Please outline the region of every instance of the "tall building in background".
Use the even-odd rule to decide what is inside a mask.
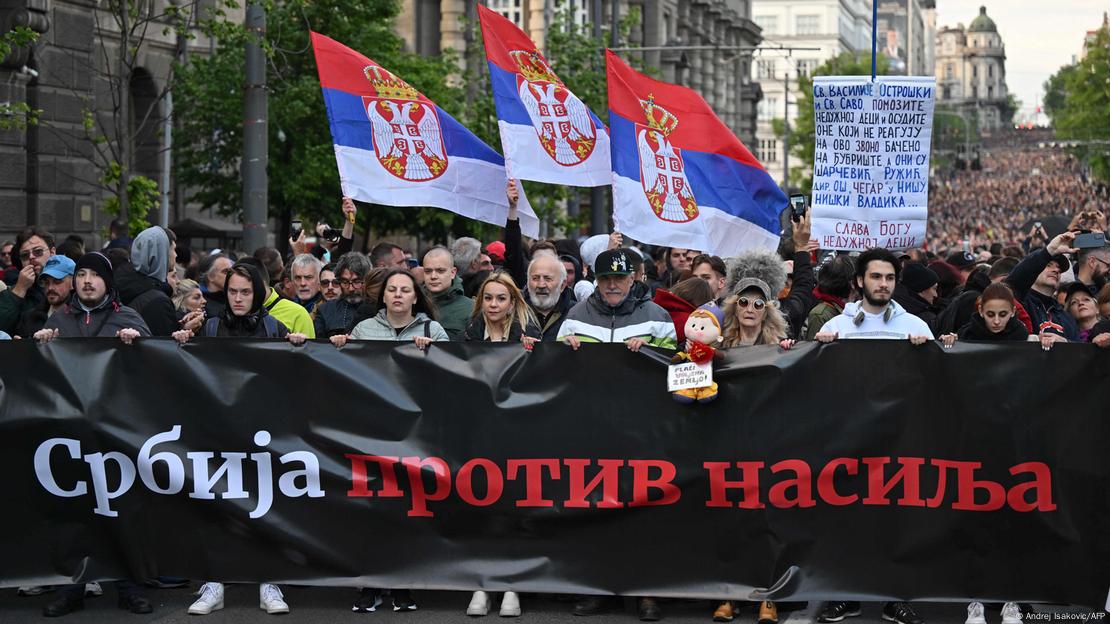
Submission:
[[[751,19],[751,0],[620,0],[619,5],[621,16],[627,15],[631,5],[640,11],[641,18],[631,30],[629,46],[651,48],[671,46],[729,46],[755,48],[762,40],[759,29]],[[706,99],[726,124],[755,152],[756,106],[762,94],[758,85],[751,80],[751,56],[736,50],[707,50],[654,50],[624,55],[642,57],[648,67],[658,68],[662,79],[694,88]],[[449,49],[455,50],[464,62],[468,58],[485,59],[480,49],[476,57],[466,52],[468,44],[464,18],[475,15],[474,0],[404,0],[396,28],[411,50],[428,56]],[[591,0],[486,0],[482,3],[517,24],[544,49],[547,29],[557,14],[569,9],[575,23],[587,27],[598,21],[608,29],[612,1],[602,0],[602,15],[593,16]]]
[[[758,107],[755,153],[772,177],[785,186],[784,143],[775,126],[785,118],[793,124],[797,114],[798,78],[809,75],[824,62],[844,52],[870,53],[871,42],[872,4],[866,0],[752,0],[752,19],[762,28],[764,40],[769,43],[802,48],[818,48],[813,51],[799,51],[788,54],[766,50],[754,57],[752,78],[760,83],[764,96]],[[803,165],[801,160],[791,156],[788,162],[792,171]]]
[[[980,130],[989,131],[1010,123],[1013,113],[1005,80],[1005,49],[995,23],[987,15],[985,7],[980,7],[979,14],[966,29],[961,23],[954,28],[942,27],[937,34],[936,55],[937,104],[969,120],[977,119]]]
[[[935,0],[877,0],[879,4],[877,33],[880,53],[887,57],[890,63],[888,73],[899,75],[932,75],[933,67],[929,62],[929,43],[935,35],[935,18],[931,30],[926,11],[935,8]]]

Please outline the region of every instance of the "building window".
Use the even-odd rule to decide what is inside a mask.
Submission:
[[[945,86],[942,90],[942,99],[947,100],[951,99],[951,87]]]
[[[988,77],[994,78],[993,77],[993,65],[988,65]]]
[[[497,12],[507,19],[511,21],[519,27],[523,28],[523,13],[521,9],[521,4],[519,0],[488,0],[488,7],[492,10]]]
[[[762,29],[764,35],[773,34],[778,34],[778,17],[773,15],[764,15],[760,16],[756,16],[754,20],[758,26]]]
[[[565,7],[569,6],[574,24],[581,26],[586,25],[589,21],[589,4],[587,0],[555,0],[554,7],[557,13],[564,11]],[[521,3],[520,0],[513,0],[519,8]],[[506,0],[496,0],[500,3],[504,3]],[[491,9],[492,7],[493,2],[491,2]]]
[[[765,60],[761,60],[757,61],[757,75],[759,79],[772,79],[775,77],[776,67],[776,63],[774,59],[769,59]]]
[[[760,120],[769,120],[774,119],[777,112],[779,112],[778,97],[767,97],[759,102],[758,116]]]
[[[993,99],[994,97],[994,87],[992,86],[988,86],[988,96],[987,94],[988,99]]]
[[[761,139],[759,140],[758,157],[762,163],[772,163],[777,162],[778,149],[777,148],[777,140],[771,139],[769,140]]]
[[[972,78],[977,78],[978,76],[978,66],[973,64],[972,67]]]
[[[944,70],[946,79],[950,80],[954,78],[954,65],[951,63],[947,63]]]
[[[797,62],[798,78],[811,76],[818,66],[818,60],[814,59],[804,59]]]
[[[820,30],[819,22],[821,17],[817,15],[796,15],[795,32],[796,35],[812,35],[819,34]]]
[[[978,87],[973,85],[971,88],[971,95],[972,99],[977,99],[978,97]]]

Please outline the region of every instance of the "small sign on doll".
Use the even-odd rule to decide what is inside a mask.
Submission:
[[[712,362],[701,364],[694,362],[687,362],[679,364],[673,364],[668,367],[667,384],[669,392],[709,387],[713,384]]]
[[[715,347],[721,343],[723,321],[720,309],[712,303],[704,305],[691,313],[684,325],[685,348],[674,355],[671,360],[672,364],[668,369],[668,390],[676,401],[684,403],[709,403],[718,397],[718,385],[713,380],[713,360],[720,355]]]

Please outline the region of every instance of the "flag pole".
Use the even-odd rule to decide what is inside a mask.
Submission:
[[[871,71],[871,78],[873,83],[875,81],[877,72],[877,17],[878,13],[877,8],[878,4],[878,0],[872,0],[873,8],[872,33],[872,48]]]

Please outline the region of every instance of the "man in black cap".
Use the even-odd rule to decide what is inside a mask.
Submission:
[[[113,273],[110,261],[100,252],[86,253],[76,264],[73,280],[73,293],[68,303],[48,319],[43,329],[34,334],[35,339],[41,342],[48,342],[56,338],[99,337],[118,337],[127,345],[136,337],[151,337],[151,332],[142,317],[132,309],[121,304],[115,288]]]
[[[968,277],[977,265],[975,255],[969,251],[960,251],[950,254],[945,261],[958,269],[960,277],[960,284],[966,283]]]
[[[1033,334],[1053,334],[1061,340],[1078,341],[1078,328],[1075,319],[1067,313],[1055,296],[1061,274],[1071,268],[1066,253],[1076,253],[1070,246],[1076,235],[1071,232],[1064,232],[1051,240],[1046,247],[1030,252],[1010,273],[1004,281],[1013,289],[1016,298],[1020,301],[1032,320]]]
[[[907,311],[926,322],[936,336],[936,326],[937,316],[942,310],[937,304],[939,297],[937,287],[939,279],[935,272],[921,264],[910,262],[905,265],[902,271],[901,277],[894,290],[893,299]]]
[[[635,251],[621,248],[601,252],[595,261],[594,274],[597,279],[597,287],[591,295],[571,308],[558,334],[558,340],[566,343],[576,350],[584,342],[602,343],[624,342],[635,352],[644,344],[668,348],[676,348],[676,332],[670,316],[663,308],[652,302],[648,293],[633,295],[633,276],[638,258],[634,257]]]

